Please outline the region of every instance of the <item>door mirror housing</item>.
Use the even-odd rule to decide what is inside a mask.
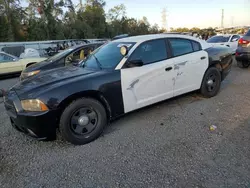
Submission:
[[[139,59],[137,60],[132,60],[127,62],[126,65],[127,68],[138,67],[144,66],[143,65],[143,61]]]

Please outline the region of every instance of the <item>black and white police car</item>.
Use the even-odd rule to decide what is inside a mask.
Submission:
[[[58,126],[64,139],[74,144],[85,144],[92,141],[98,137],[110,120],[129,112],[191,91],[198,90],[206,97],[214,97],[218,92],[222,81],[230,71],[232,63],[232,57],[230,49],[222,46],[216,47],[211,47],[205,42],[190,36],[171,34],[157,34],[122,38],[108,43],[95,50],[79,67],[69,66],[43,72],[25,80],[15,85],[6,93],[5,100],[5,107],[10,117],[12,125],[18,130],[37,138],[50,140],[55,138]]]

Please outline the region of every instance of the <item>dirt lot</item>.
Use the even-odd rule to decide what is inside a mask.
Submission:
[[[53,142],[43,142],[34,140],[16,131],[11,127],[2,103],[0,105],[0,187],[28,187],[32,188],[41,187],[149,187],[210,187],[230,187],[234,188],[245,187],[250,187],[250,69],[243,70],[238,68],[234,65],[232,71],[223,83],[220,93],[216,97],[209,99],[202,98],[196,93],[189,94],[151,106],[129,114],[112,123],[106,130],[102,137],[91,143],[83,146],[74,146],[64,142],[59,139]],[[17,78],[0,80],[0,87],[8,88],[16,82]],[[209,126],[214,124],[218,128],[214,131],[210,131]]]

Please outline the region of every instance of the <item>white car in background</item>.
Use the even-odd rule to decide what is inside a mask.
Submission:
[[[33,57],[21,58],[8,54],[4,52],[0,52],[0,76],[10,74],[14,74],[21,73],[26,67],[30,65],[44,60],[48,58],[37,57]]]
[[[217,46],[222,45],[227,46],[232,49],[232,53],[235,54],[238,44],[238,40],[242,37],[240,35],[236,34],[220,34],[215,36],[214,36],[210,38],[205,42],[207,42],[211,44],[213,45],[211,46]]]

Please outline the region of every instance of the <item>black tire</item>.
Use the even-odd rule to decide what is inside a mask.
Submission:
[[[250,62],[246,61],[237,61],[237,66],[241,68],[248,68],[250,66]]]
[[[74,101],[64,110],[61,116],[60,121],[59,128],[63,139],[76,145],[81,145],[86,144],[94,140],[99,137],[102,133],[104,129],[107,124],[107,115],[105,109],[102,104],[98,101],[94,99],[90,98],[82,98]],[[83,121],[79,120],[83,117]],[[88,125],[80,125],[83,123]]]
[[[219,70],[218,69],[214,67],[210,67],[206,72],[203,79],[200,90],[202,95],[205,97],[209,98],[215,96],[219,92],[221,84],[221,74]],[[211,79],[212,81],[214,83],[211,83]]]

